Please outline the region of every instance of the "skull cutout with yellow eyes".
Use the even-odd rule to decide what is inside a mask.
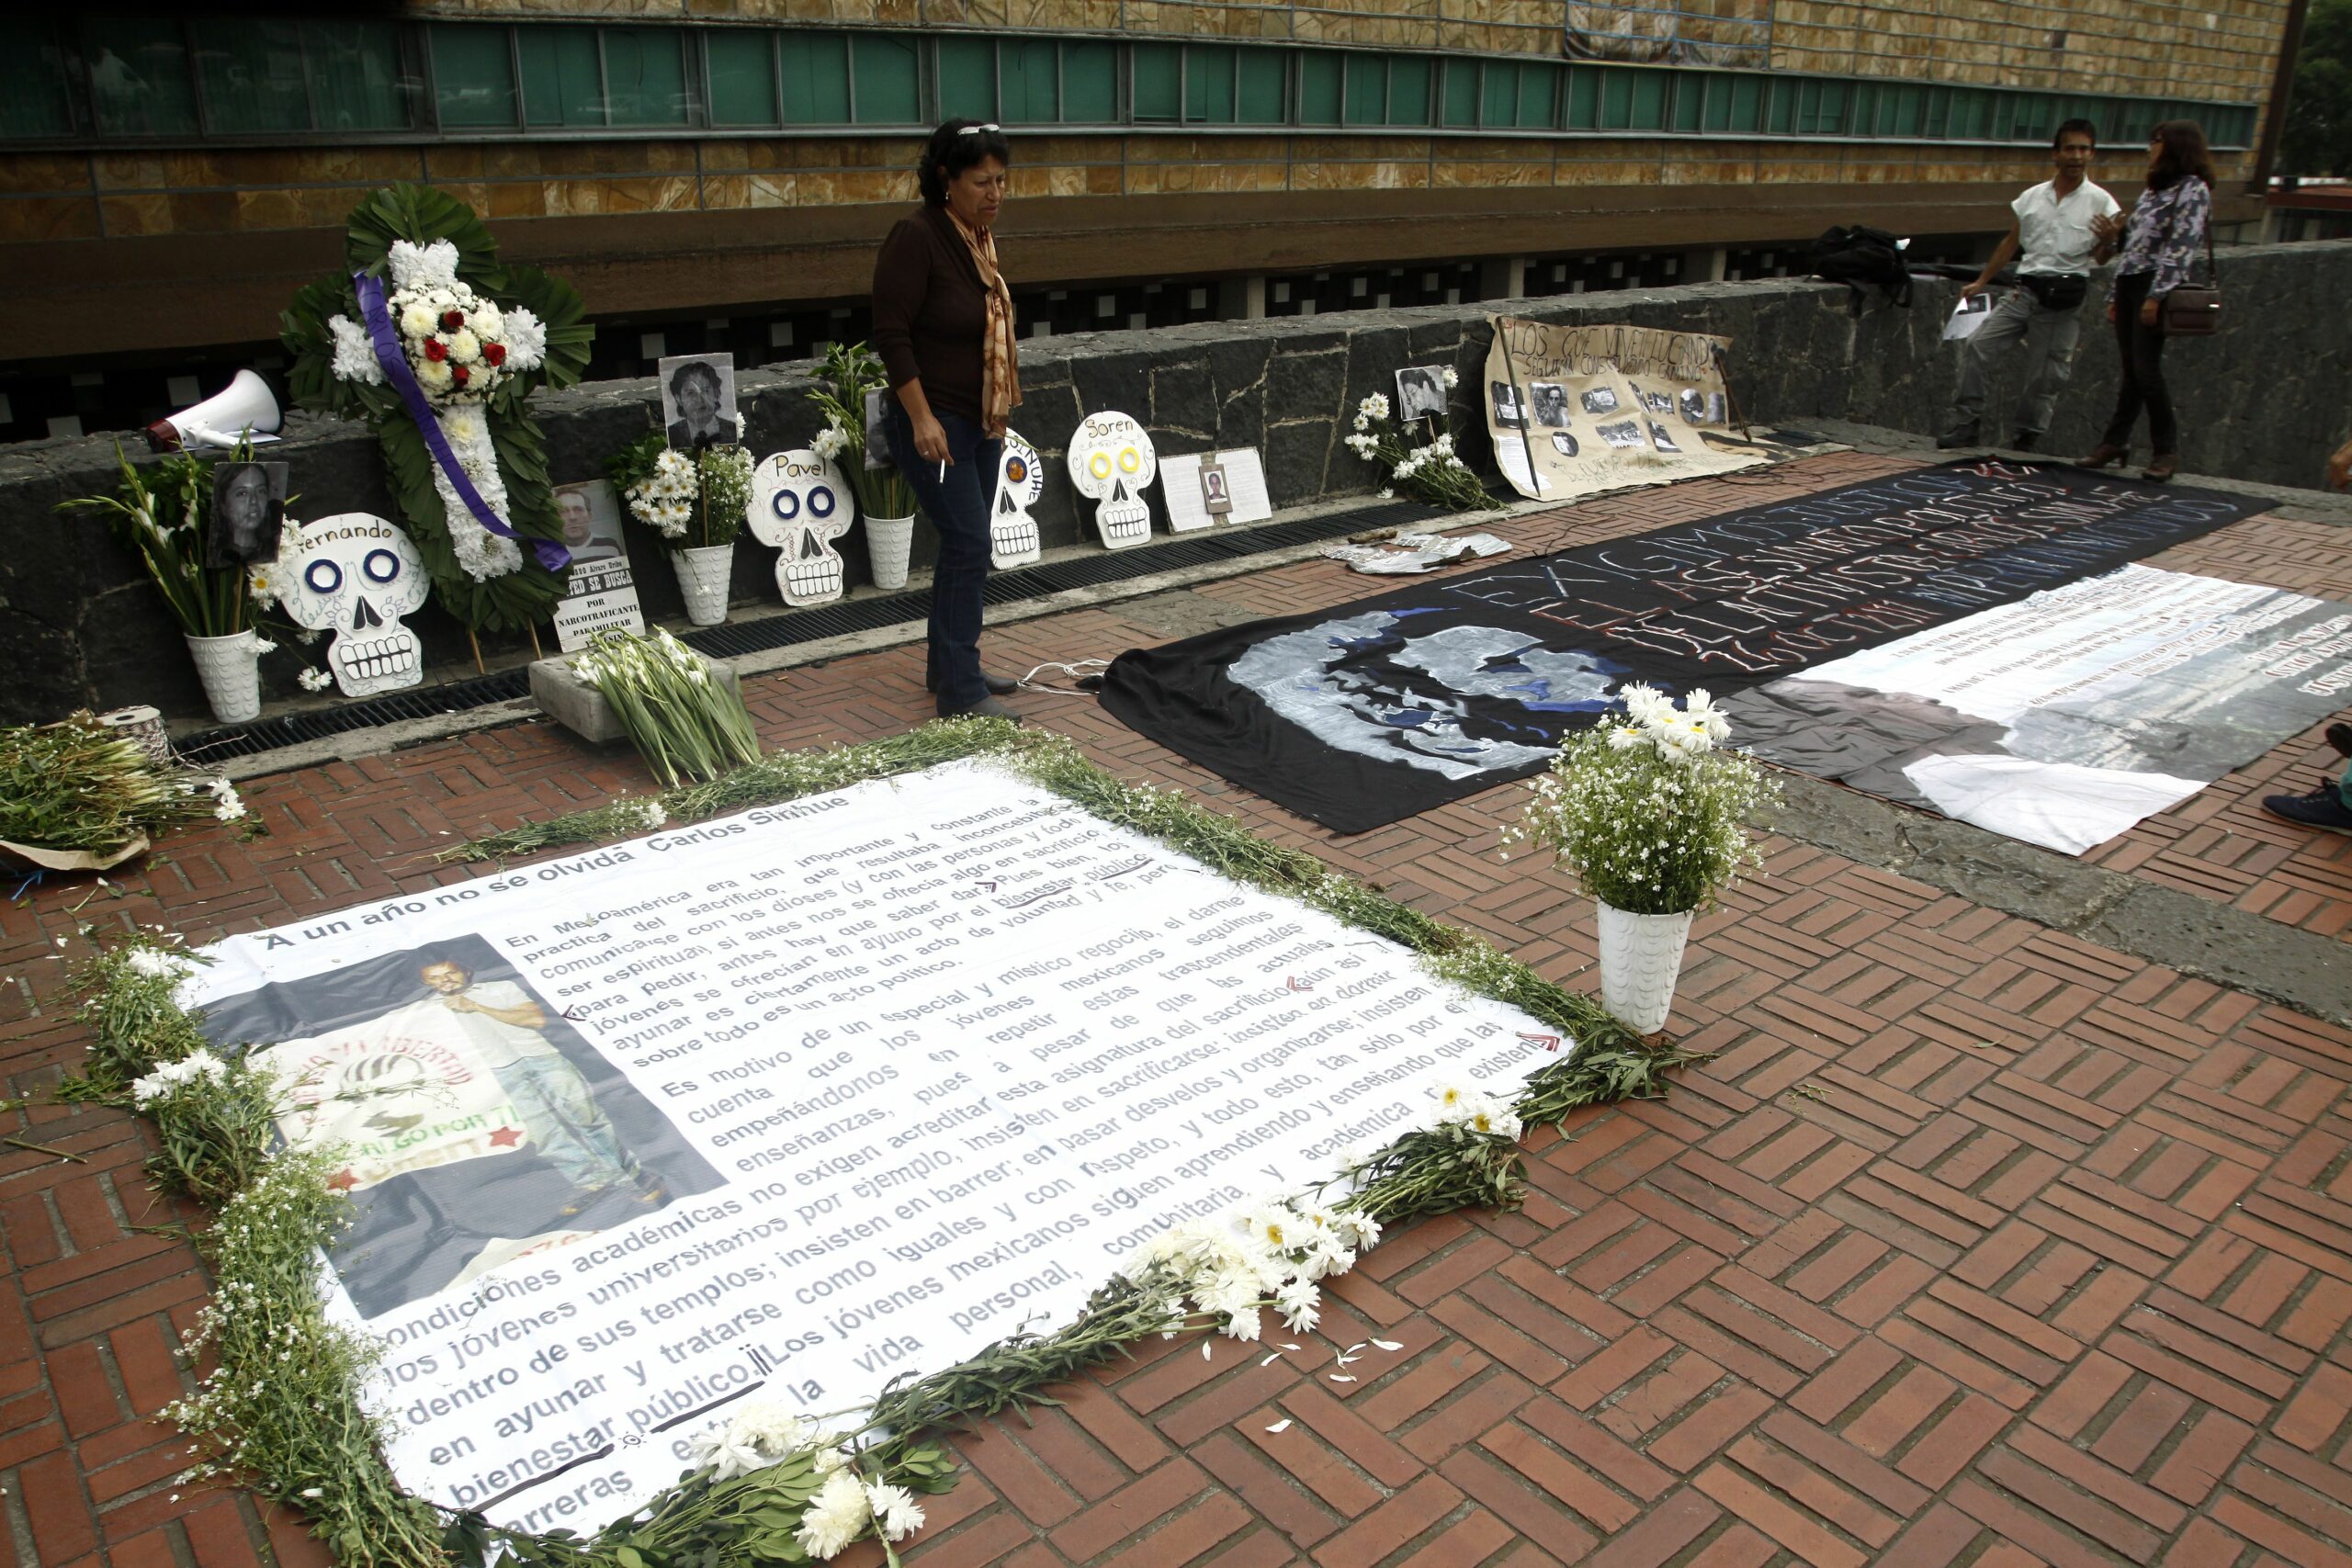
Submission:
[[[804,606],[840,599],[844,588],[843,562],[831,545],[848,530],[854,515],[852,491],[841,470],[831,461],[806,448],[770,455],[756,467],[747,523],[760,542],[780,549],[775,576],[785,604]]]
[[[1068,464],[1075,486],[1081,494],[1099,502],[1096,525],[1104,547],[1113,550],[1148,543],[1151,518],[1142,493],[1156,476],[1157,456],[1148,433],[1131,416],[1114,412],[1087,416],[1074,434],[1068,449]]]
[[[345,513],[297,526],[288,519],[272,576],[288,616],[306,628],[334,631],[326,659],[343,694],[355,697],[418,685],[422,679],[421,644],[399,618],[422,607],[431,587],[416,547],[404,532],[385,519],[366,513]]]
[[[1044,472],[1036,452],[1018,434],[1008,429],[1003,438],[998,486],[990,520],[991,563],[996,570],[1006,570],[1042,558],[1039,527],[1028,510],[1043,496]]]

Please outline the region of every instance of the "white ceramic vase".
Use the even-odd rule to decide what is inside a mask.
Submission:
[[[670,551],[689,620],[697,626],[717,626],[726,620],[734,551],[731,544],[689,547]]]
[[[865,519],[871,571],[875,587],[888,591],[904,589],[908,579],[914,519],[910,514],[899,518],[868,516]]]
[[[1598,902],[1602,999],[1605,1010],[1636,1033],[1646,1035],[1659,1032],[1668,1019],[1694,912],[1656,915],[1633,913]]]
[[[250,629],[220,637],[185,636],[214,717],[220,723],[243,723],[258,717],[261,710],[257,661],[259,656],[257,632]]]

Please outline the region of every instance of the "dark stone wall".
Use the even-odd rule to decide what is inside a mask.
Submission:
[[[1716,333],[1733,338],[1732,389],[1751,422],[1783,425],[1832,417],[1930,434],[1946,427],[1959,350],[1939,339],[1958,285],[1920,279],[1909,310],[1854,306],[1840,286],[1779,280],[1077,335],[1023,342],[1024,403],[1014,423],[1055,470],[1036,513],[1048,547],[1094,537],[1059,465],[1065,441],[1084,414],[1115,408],[1146,423],[1163,454],[1259,446],[1278,508],[1373,491],[1378,476],[1342,445],[1354,404],[1407,364],[1452,364],[1462,373],[1454,416],[1464,458],[1492,473],[1482,415],[1471,401],[1488,347],[1487,312]],[[95,514],[58,513],[59,502],[111,488],[117,438],[101,435],[0,448],[0,721],[43,721],[73,709],[151,702],[179,720],[207,712],[182,641],[134,558]],[[2170,344],[2165,366],[2181,414],[2186,469],[2278,484],[2310,486],[2352,420],[2352,322],[2342,303],[2352,271],[2352,241],[2234,249],[2222,257],[2229,321],[2217,336]],[[392,515],[374,439],[363,427],[298,414],[270,457],[292,462],[297,517],[360,510]],[[648,378],[586,385],[535,402],[559,480],[596,477],[605,456],[656,422],[659,390]],[[2112,404],[2117,356],[2095,288],[2070,387],[2045,449],[2075,456],[2092,446]],[[756,454],[803,446],[822,424],[806,400],[808,367],[801,364],[739,373],[747,443]],[[674,622],[683,613],[671,570],[653,538],[631,526],[631,556],[648,615]],[[431,606],[411,620],[428,648],[429,681],[472,673],[463,629]],[[739,604],[775,605],[772,552],[747,536],[737,554],[733,595]],[[290,650],[263,660],[266,695],[301,701],[291,677],[300,661]],[[2006,433],[2015,368],[1996,377],[1987,436]],[[854,583],[865,576],[861,529],[840,543]],[[512,637],[484,647],[493,660],[528,648]],[[927,530],[917,530],[916,564],[929,559]]]

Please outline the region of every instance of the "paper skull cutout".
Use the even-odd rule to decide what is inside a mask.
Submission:
[[[431,587],[415,546],[401,529],[381,517],[356,513],[329,516],[297,527],[288,520],[272,576],[278,581],[281,600],[290,618],[304,627],[335,633],[326,657],[341,692],[354,697],[417,685],[422,680],[421,644],[399,618],[422,607]]]
[[[1117,549],[1147,543],[1150,533],[1150,513],[1142,493],[1157,474],[1156,454],[1148,433],[1128,414],[1106,412],[1086,418],[1073,435],[1068,450],[1068,463],[1074,484],[1080,493],[1099,502],[1096,524],[1105,548]]]
[[[808,448],[770,455],[756,467],[747,523],[760,542],[780,548],[775,575],[784,602],[791,605],[813,604],[841,598],[844,586],[843,562],[831,545],[849,529],[854,514],[853,491],[839,467]]]
[[[1014,432],[1008,429],[1003,438],[998,485],[990,520],[991,563],[995,569],[1005,570],[1042,558],[1039,527],[1027,510],[1041,498],[1044,486],[1043,468],[1035,449]]]

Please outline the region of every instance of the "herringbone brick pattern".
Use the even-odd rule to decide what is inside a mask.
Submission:
[[[1028,1423],[989,1422],[958,1444],[970,1467],[910,1557],[915,1567],[1328,1568],[1771,1568],[1792,1563],[1936,1568],[2155,1564],[2197,1568],[2352,1564],[2352,1034],[1809,848],[1774,842],[1767,874],[1699,924],[1672,1027],[1716,1056],[1664,1101],[1589,1112],[1531,1136],[1531,1197],[1521,1212],[1454,1215],[1403,1228],[1334,1288],[1323,1328],[1298,1347],[1145,1344]],[[323,1561],[296,1528],[232,1494],[175,1487],[182,1446],[146,1418],[184,1386],[168,1350],[205,1283],[138,1180],[142,1134],[122,1115],[38,1106],[0,1114],[1,1132],[82,1157],[9,1145],[0,1160],[0,1562],[186,1568]],[[522,726],[261,782],[252,798],[271,836],[187,835],[116,886],[39,888],[0,909],[7,986],[0,1052],[11,1095],[35,1091],[79,1050],[62,976],[84,923],[165,922],[199,942],[463,875],[424,860],[439,844],[645,784],[634,761],[591,754],[544,726]],[[1573,984],[1592,984],[1593,919],[1565,877],[1494,852],[1508,787],[1352,840],[1334,840],[1108,723],[1088,701],[1031,697],[1023,705],[1122,774],[1182,784],[1282,841],[1305,845]],[[750,682],[766,740],[793,746],[895,733],[924,715],[918,649],[895,649]],[[1721,482],[1589,506],[1510,530],[1544,547],[1707,513],[1733,502]],[[1111,652],[1150,637],[1109,605],[992,632],[992,668]],[[1202,590],[1273,612],[1363,596],[1361,581],[1310,562]],[[1770,476],[1815,488],[1875,472],[1882,460],[1840,457]]]

